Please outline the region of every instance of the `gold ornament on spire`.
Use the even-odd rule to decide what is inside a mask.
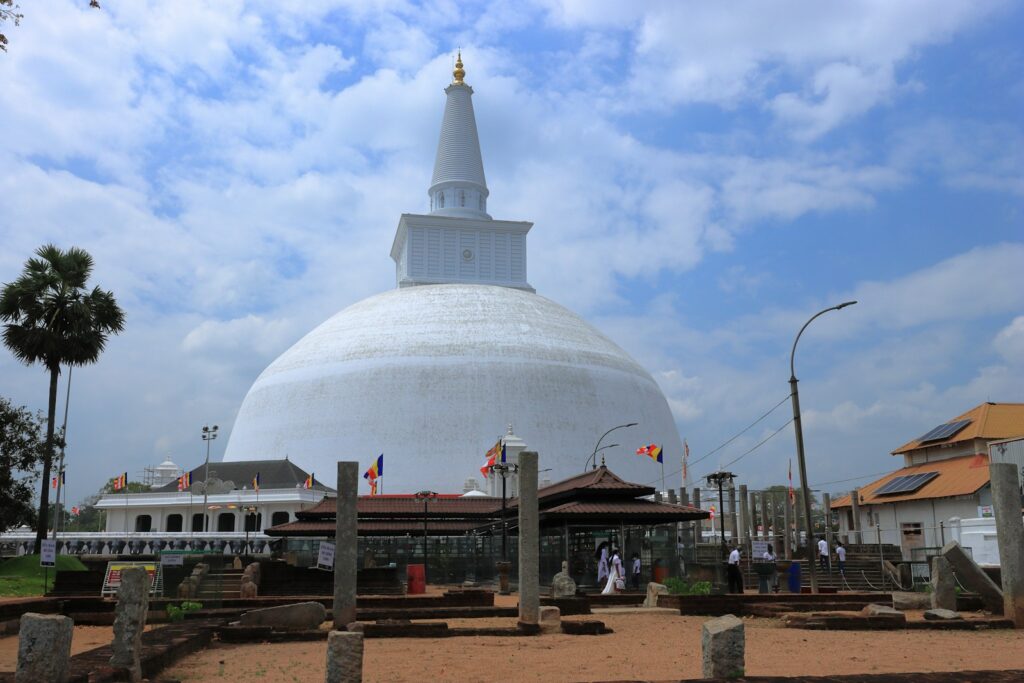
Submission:
[[[453,82],[457,84],[463,84],[464,80],[465,72],[461,58],[461,50],[459,50],[453,73],[454,78]]]

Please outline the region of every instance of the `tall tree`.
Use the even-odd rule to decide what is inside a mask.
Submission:
[[[5,285],[0,295],[0,319],[6,323],[3,335],[4,343],[18,359],[27,364],[41,363],[50,375],[46,438],[43,466],[39,515],[35,552],[39,552],[47,527],[50,475],[54,451],[54,432],[58,383],[61,365],[78,366],[94,363],[102,353],[109,335],[119,333],[124,327],[124,315],[111,292],[95,287],[90,291],[87,287],[94,261],[86,250],[74,247],[64,251],[50,243],[37,249],[35,257],[28,260],[20,277],[13,282]]]
[[[46,449],[44,420],[41,414],[34,415],[24,407],[16,407],[6,398],[0,396],[0,499],[3,503],[0,507],[0,533],[16,526],[32,524],[36,518],[33,503],[33,491],[38,475],[38,465],[42,462]]]

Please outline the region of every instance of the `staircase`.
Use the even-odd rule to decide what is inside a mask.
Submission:
[[[235,569],[230,566],[211,568],[200,584],[197,598],[199,602],[205,603],[223,600],[240,598],[240,586],[243,569]]]
[[[900,547],[892,545],[882,545],[881,559],[878,545],[852,545],[847,545],[847,559],[845,569],[845,577],[840,574],[834,557],[829,571],[822,571],[816,564],[818,584],[820,588],[833,589],[840,591],[852,591],[899,590],[887,575],[884,579],[881,564],[882,558],[894,564],[903,561]],[[758,577],[749,564],[743,562],[744,585],[748,588],[758,588]],[[810,587],[810,579],[806,560],[800,559],[802,587]],[[779,577],[780,591],[786,592],[786,576],[783,572]],[[800,548],[799,557],[806,558],[806,548]]]

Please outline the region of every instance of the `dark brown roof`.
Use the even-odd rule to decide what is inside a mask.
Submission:
[[[373,535],[402,535],[414,532],[422,534],[422,518],[418,520],[359,520],[357,524],[357,533],[362,536]],[[317,520],[309,521],[297,521],[276,526],[266,532],[269,536],[294,536],[333,537],[335,533],[335,521]],[[462,534],[479,527],[479,522],[471,520],[430,520],[427,525],[428,535],[451,535]]]
[[[625,481],[610,471],[607,467],[603,465],[597,469],[585,472],[554,483],[538,490],[538,497],[542,500],[570,493],[584,491],[594,491],[606,495],[624,494],[634,498],[653,494],[656,490],[652,487]]]
[[[267,460],[216,462],[209,463],[211,477],[232,482],[237,490],[244,488],[252,489],[252,480],[259,474],[261,489],[283,489],[300,488],[310,474],[287,458],[279,460]],[[206,467],[205,463],[191,470],[191,479],[193,487],[203,482],[206,477]],[[176,480],[153,490],[167,492],[178,491]],[[313,489],[334,493],[334,489],[326,486],[317,480],[314,475]]]
[[[708,517],[710,513],[691,507],[640,499],[638,500],[603,502],[591,501],[573,501],[545,510],[541,514],[542,519],[577,519],[581,517],[600,518],[610,517],[624,522],[641,520],[650,522],[659,521],[667,522],[703,519]]]
[[[428,517],[442,516],[475,517],[493,517],[500,511],[501,503],[500,499],[476,496],[465,497],[454,494],[446,494],[430,499],[426,506]],[[391,517],[413,516],[423,519],[424,501],[416,498],[411,494],[396,494],[398,495],[360,496],[357,502],[357,513],[360,518],[371,517]],[[305,520],[322,519],[334,519],[336,512],[336,497],[325,497],[317,506],[296,513],[297,518]]]

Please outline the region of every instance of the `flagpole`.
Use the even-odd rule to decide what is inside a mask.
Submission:
[[[661,477],[662,491],[667,494],[667,490],[665,484],[664,463],[662,457],[662,462],[660,463],[661,467]]]

